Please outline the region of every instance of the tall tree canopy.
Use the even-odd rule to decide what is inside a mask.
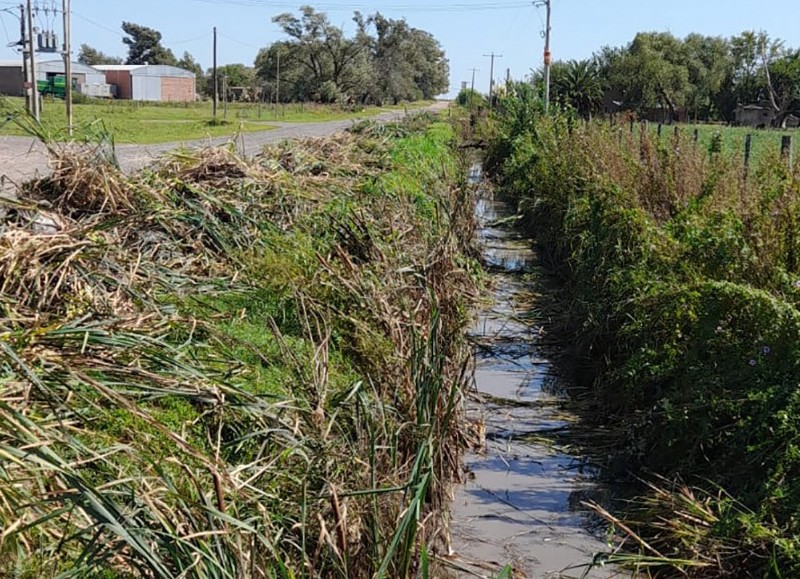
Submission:
[[[366,18],[357,11],[353,16],[357,32],[351,37],[346,36],[342,29],[331,24],[326,15],[309,6],[302,6],[299,15],[284,12],[273,19],[282,28],[288,39],[273,44],[261,50],[255,60],[259,81],[273,94],[278,80],[278,64],[280,59],[281,100],[296,100],[358,102],[374,102],[410,100],[433,97],[447,90],[449,81],[447,61],[439,43],[427,32],[409,26],[405,20],[392,20],[377,14]]]
[[[129,22],[122,22],[122,29],[127,36],[123,39],[123,43],[127,45],[129,50],[126,64],[135,65],[147,64],[156,65],[160,64],[167,65],[176,65],[178,61],[170,49],[165,48],[161,45],[162,35],[156,30],[137,24]]]
[[[734,121],[736,108],[743,105],[760,105],[773,110],[773,124],[781,126],[791,114],[800,115],[800,50],[787,50],[782,41],[772,39],[764,32],[746,31],[729,39],[692,34],[682,40],[668,33],[654,32],[640,33],[625,47],[604,47],[594,55],[593,63],[553,63],[553,89],[555,97],[569,103],[585,115],[601,110],[603,100],[620,104],[623,108],[640,112],[658,108],[666,112],[665,116],[675,118],[679,109],[688,117],[698,119]],[[598,82],[604,89],[604,99],[590,98],[577,105],[579,97],[588,90],[575,88],[579,85],[591,86],[595,96]],[[533,83],[541,83],[541,72],[533,76]]]
[[[81,44],[78,56],[78,62],[91,66],[97,65],[118,64],[122,64],[123,59],[118,57],[108,55],[86,44]]]

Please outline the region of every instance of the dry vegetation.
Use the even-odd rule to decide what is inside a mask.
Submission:
[[[459,183],[465,172],[452,153],[449,128],[423,119],[399,126],[361,125],[353,133],[273,147],[248,162],[230,148],[177,152],[131,178],[118,172],[105,146],[51,146],[54,175],[26,185],[17,201],[3,203],[0,247],[0,573],[18,576],[295,577],[407,576],[417,565],[420,544],[435,545],[445,532],[439,512],[458,467],[466,435],[461,430],[461,398],[470,356],[462,335],[475,285],[471,245],[473,227],[469,189]]]

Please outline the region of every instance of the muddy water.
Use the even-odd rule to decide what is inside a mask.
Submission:
[[[511,565],[517,577],[581,577],[594,554],[607,548],[602,540],[588,530],[592,521],[580,503],[596,491],[592,469],[580,458],[555,449],[551,435],[568,433],[574,418],[565,413],[558,395],[553,394],[553,371],[542,344],[541,325],[535,316],[536,304],[531,275],[534,259],[530,244],[505,228],[494,227],[490,224],[510,215],[509,207],[498,200],[485,199],[479,202],[480,236],[485,263],[493,279],[493,294],[481,313],[473,331],[477,361],[474,399],[469,408],[470,419],[485,424],[486,447],[467,456],[468,482],[456,490],[451,515],[453,563],[462,570],[455,572],[458,577],[497,577],[504,565]],[[585,577],[611,577],[610,571],[593,569]]]

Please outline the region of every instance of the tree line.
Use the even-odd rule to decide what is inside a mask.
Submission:
[[[449,64],[441,45],[430,33],[410,26],[405,19],[390,19],[379,13],[367,16],[354,12],[355,33],[349,37],[342,29],[331,24],[326,14],[304,5],[299,14],[285,13],[276,16],[271,20],[279,25],[286,37],[263,48],[258,52],[253,66],[230,64],[218,68],[218,76],[226,78],[229,99],[365,104],[431,99],[447,90],[449,83]],[[135,23],[122,22],[123,42],[128,48],[127,59],[106,54],[86,44],[81,45],[78,60],[87,65],[112,64],[160,64],[177,66],[195,72],[198,82],[198,93],[212,97],[214,89],[210,69],[204,70],[192,55],[186,51],[179,60],[170,49],[163,46],[161,32]]]
[[[766,32],[747,31],[730,38],[692,34],[683,39],[664,32],[640,33],[624,47],[604,47],[589,59],[554,62],[551,72],[551,91],[554,100],[572,108],[585,117],[615,110],[628,110],[640,113],[655,109],[663,110],[666,118],[734,122],[737,108],[744,105],[760,105],[771,111],[772,125],[783,126],[791,114],[800,115],[800,50],[791,48],[779,39],[771,39]],[[543,71],[536,71],[531,78],[534,84],[541,85]]]

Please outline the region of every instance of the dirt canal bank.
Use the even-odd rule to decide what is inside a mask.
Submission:
[[[572,455],[553,444],[553,434],[568,435],[575,418],[564,411],[563,404],[556,392],[554,371],[542,342],[541,320],[537,319],[534,280],[534,256],[529,243],[498,223],[513,215],[509,205],[486,194],[478,203],[479,234],[484,260],[491,277],[492,292],[482,309],[472,332],[476,355],[475,392],[468,409],[471,420],[484,424],[486,445],[481,451],[468,454],[465,461],[468,470],[467,483],[456,491],[452,509],[452,546],[458,566],[457,577],[497,577],[508,564],[504,577],[612,577],[609,569],[585,569],[595,553],[607,550],[604,541],[590,530],[592,520],[581,503],[599,493],[593,470],[584,457]],[[471,179],[480,179],[480,170],[474,167]]]

